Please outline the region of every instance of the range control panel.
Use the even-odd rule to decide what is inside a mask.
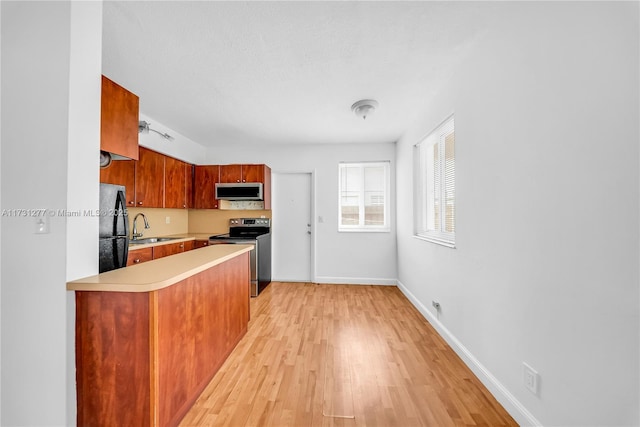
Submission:
[[[229,223],[231,227],[270,227],[270,218],[232,218]]]

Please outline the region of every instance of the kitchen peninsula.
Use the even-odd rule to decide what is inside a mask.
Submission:
[[[176,426],[246,332],[249,316],[249,253],[252,245],[215,245],[170,256],[67,283],[67,289],[76,292],[76,364],[78,425],[107,426],[121,425],[150,426]]]

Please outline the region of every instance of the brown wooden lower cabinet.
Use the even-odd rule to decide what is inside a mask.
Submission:
[[[177,243],[173,243],[155,246],[153,248],[153,259],[156,259],[180,253],[185,251],[185,242],[179,242]]]
[[[127,266],[129,266],[156,259],[195,249],[196,247],[194,240],[182,241],[184,242],[173,243],[138,249],[129,249],[127,262]]]
[[[78,426],[176,426],[184,416],[239,341],[246,334],[249,315],[249,253],[243,254],[163,289],[149,292],[120,292],[76,291],[76,347]]]
[[[153,258],[153,247],[144,248],[133,250],[129,249],[127,261],[127,266],[135,265],[142,262],[151,261]]]
[[[207,240],[195,240],[194,243],[194,249],[196,249],[208,246],[209,245],[209,241]]]

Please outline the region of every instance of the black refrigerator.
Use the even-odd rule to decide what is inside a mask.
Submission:
[[[100,190],[99,238],[99,272],[101,273],[126,266],[129,242],[129,230],[128,217],[126,208],[125,187],[118,185],[106,184],[100,183]]]

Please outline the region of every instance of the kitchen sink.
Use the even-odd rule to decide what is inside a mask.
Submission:
[[[178,237],[163,237],[159,238],[147,238],[132,240],[129,241],[130,244],[146,244],[162,242],[170,241],[180,239],[182,239]]]

